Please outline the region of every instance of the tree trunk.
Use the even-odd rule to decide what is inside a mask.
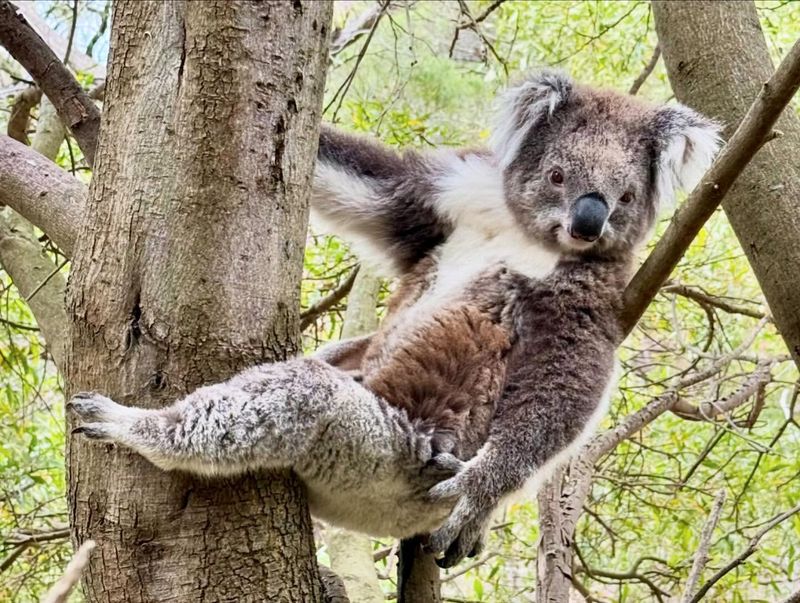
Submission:
[[[84,225],[75,249],[68,301],[72,339],[66,374],[69,393],[96,389],[124,403],[160,408],[205,383],[220,381],[249,365],[292,357],[298,350],[298,298],[312,169],[317,141],[331,5],[317,2],[255,3],[241,1],[143,2],[130,0],[115,3],[102,131]],[[179,474],[166,474],[124,449],[70,438],[68,456],[70,513],[75,542],[93,538],[99,543],[84,582],[89,601],[318,601],[321,597],[310,522],[301,485],[288,473],[206,482]]]
[[[754,3],[750,2],[658,2],[653,3],[655,22],[671,85],[678,100],[725,124],[725,135],[729,136],[748,109],[754,97],[773,72],[773,66]],[[800,173],[796,159],[800,153],[800,119],[793,110],[783,112],[776,126],[784,136],[767,144],[753,159],[723,201],[723,207],[756,276],[773,314],[776,324],[796,363],[800,366],[800,290],[795,281],[800,267],[800,206],[797,201],[800,196]]]
[[[383,603],[385,597],[376,573],[371,542],[368,536],[330,525],[326,530],[325,538],[332,570],[343,579],[349,599],[354,603]],[[359,271],[348,297],[348,304],[342,331],[342,340],[370,333],[376,330],[378,323],[376,307],[381,280],[369,274],[363,266]]]

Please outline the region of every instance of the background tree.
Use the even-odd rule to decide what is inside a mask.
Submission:
[[[682,3],[654,2],[653,9],[655,22],[672,88],[678,100],[716,119],[725,126],[725,135],[729,137],[734,126],[744,115],[752,99],[770,76],[774,67],[760,24],[756,7],[752,2],[736,2],[726,6],[711,2],[692,2]],[[766,298],[779,331],[796,362],[800,365],[800,289],[797,282],[797,269],[800,265],[800,204],[800,172],[798,162],[788,159],[800,155],[800,117],[787,111],[776,126],[782,137],[765,147],[741,176],[724,203],[725,212]]]

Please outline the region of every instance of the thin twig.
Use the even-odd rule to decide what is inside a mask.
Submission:
[[[338,99],[338,103],[331,118],[331,122],[335,122],[337,114],[341,107],[345,97],[368,48],[374,34],[383,16],[386,12],[390,4],[390,0],[387,0],[381,4],[381,8],[377,17],[376,17],[358,54],[353,68],[328,104],[324,109],[323,113],[327,113],[328,110]]]
[[[31,301],[36,294],[70,261],[66,258],[48,274],[42,282],[34,288],[34,289],[27,297],[23,298],[26,303]]]
[[[78,0],[73,0],[72,15],[72,21],[70,31],[67,42],[67,46],[64,57],[63,61],[64,65],[67,65],[69,60],[73,44],[76,28],[78,16]]]
[[[702,531],[699,544],[695,554],[692,567],[685,586],[681,601],[681,603],[688,603],[691,599],[692,593],[700,579],[704,568],[708,560],[708,555],[712,536],[720,517],[721,513],[726,497],[726,491],[722,488],[718,493],[715,499],[708,517]]]
[[[330,45],[329,53],[331,57],[335,57],[362,37],[368,34],[375,22],[380,16],[382,8],[381,3],[376,3],[367,10],[348,21],[342,29],[336,33]],[[396,1],[393,6],[397,5]]]
[[[441,578],[441,582],[443,583],[451,581],[463,575],[468,572],[481,566],[500,553],[494,552],[489,552],[480,559],[469,564],[463,567],[457,571]]]
[[[760,541],[766,533],[787,519],[800,512],[800,504],[791,509],[778,515],[764,525],[754,536],[743,551],[716,573],[698,591],[690,600],[689,603],[698,603],[712,587],[728,573],[743,563],[755,552]]]
[[[6,539],[4,544],[19,545],[27,545],[69,538],[69,526],[65,526],[46,531],[40,531],[28,533],[22,532],[17,532],[12,534]]]
[[[660,45],[657,44],[649,61],[634,81],[629,91],[629,94],[636,95],[644,83],[651,74],[655,68],[661,55]]]
[[[352,288],[360,268],[361,267],[357,265],[340,285],[325,297],[314,304],[300,314],[301,322],[301,330],[303,330],[312,324],[317,318],[320,315],[327,311],[349,294]]]
[[[32,325],[27,325],[15,322],[4,318],[0,318],[0,324],[3,324],[11,328],[28,331],[35,332],[39,332],[40,328],[36,326]]]
[[[697,302],[702,305],[705,304],[712,306],[730,314],[738,314],[758,319],[760,319],[766,316],[764,312],[741,305],[731,303],[719,297],[708,294],[698,288],[679,284],[669,284],[662,287],[661,292],[675,294]]]

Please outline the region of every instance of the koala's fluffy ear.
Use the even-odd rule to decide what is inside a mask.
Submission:
[[[566,103],[571,93],[573,84],[571,78],[562,72],[555,70],[542,70],[530,76],[520,83],[510,88],[499,97],[498,113],[491,139],[491,146],[502,168],[507,167],[514,159],[528,131],[535,125],[549,118],[558,108]]]
[[[657,110],[653,122],[656,144],[657,159],[655,185],[655,196],[657,204],[664,206],[672,203],[678,190],[689,192],[697,185],[711,164],[720,145],[719,126],[711,120],[682,105],[670,105]]]

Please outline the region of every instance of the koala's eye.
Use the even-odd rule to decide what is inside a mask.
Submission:
[[[549,178],[550,182],[554,185],[559,186],[563,185],[564,181],[564,176],[562,171],[557,168],[553,168],[549,174]]]
[[[635,195],[631,192],[625,192],[620,199],[621,204],[628,204],[635,200]]]

